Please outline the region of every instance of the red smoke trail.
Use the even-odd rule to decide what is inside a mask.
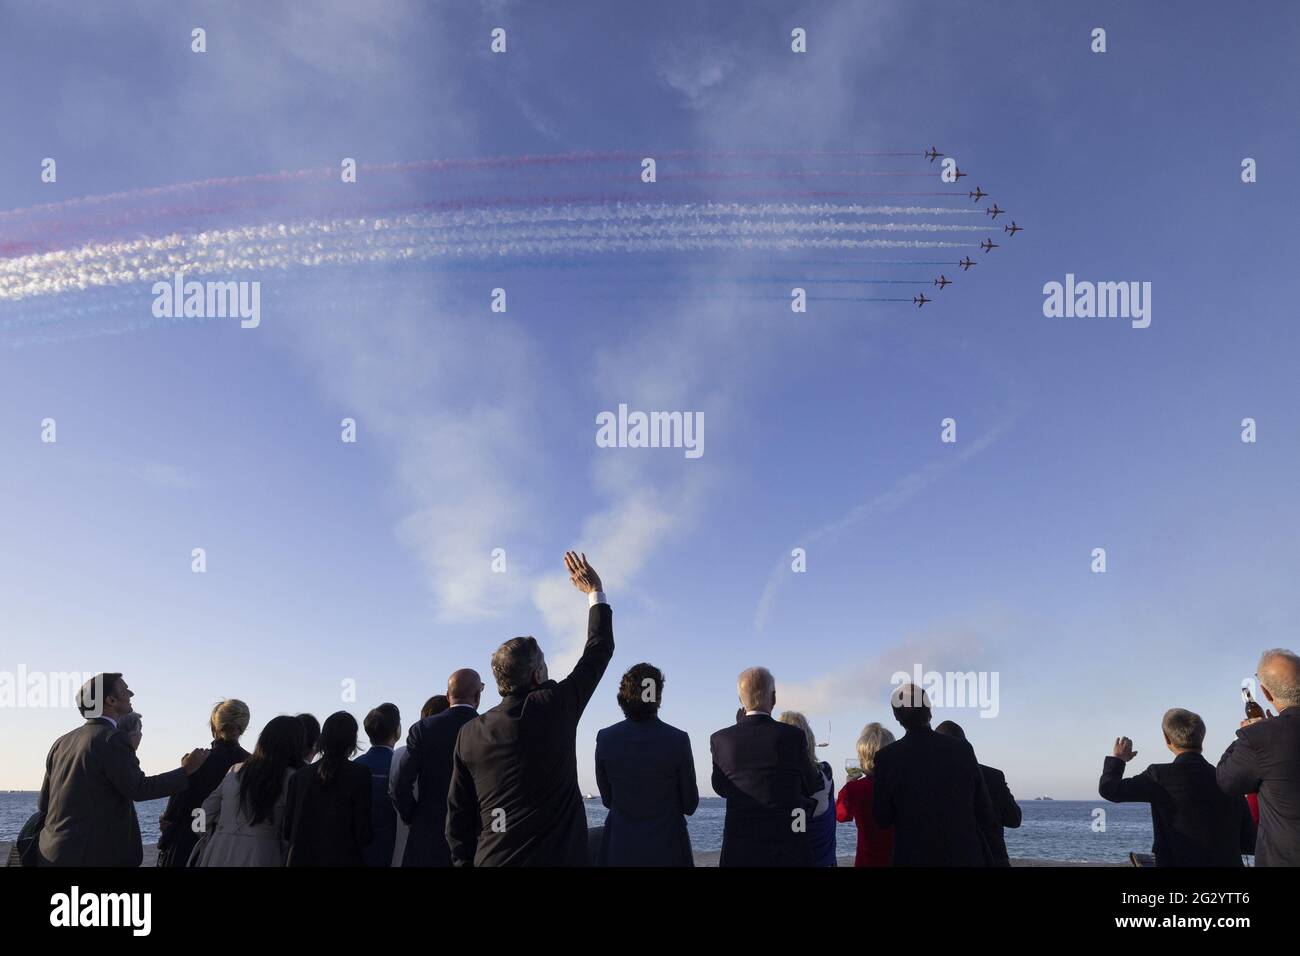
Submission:
[[[640,162],[646,156],[662,159],[696,158],[713,159],[725,158],[882,157],[921,156],[918,152],[826,151],[662,151],[647,150],[642,152],[579,153],[429,160],[359,166],[359,173],[391,173],[429,171],[516,169],[536,167],[630,161]],[[89,205],[100,205],[117,201],[131,201],[200,190],[261,184],[330,179],[339,175],[339,168],[324,167],[237,177],[217,178],[78,198],[20,209],[0,211],[0,222]]]

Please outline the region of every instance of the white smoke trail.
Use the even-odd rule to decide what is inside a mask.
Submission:
[[[170,279],[174,273],[211,274],[383,262],[646,252],[686,252],[719,249],[756,250],[970,247],[971,243],[912,240],[854,239],[826,236],[847,232],[947,231],[974,228],[922,223],[865,223],[765,221],[709,222],[680,215],[664,222],[632,223],[616,219],[562,228],[508,225],[490,218],[493,214],[509,215],[509,211],[488,210],[482,223],[453,221],[459,216],[416,214],[383,219],[346,219],[267,225],[85,245],[78,248],[0,260],[0,302],[88,289]]]

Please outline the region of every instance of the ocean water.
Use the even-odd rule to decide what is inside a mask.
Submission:
[[[1099,799],[1095,801],[1022,801],[1023,819],[1021,827],[1004,831],[1010,857],[1076,862],[1127,863],[1130,851],[1151,852],[1152,830],[1149,807],[1142,804],[1109,804]],[[719,798],[704,798],[687,824],[693,847],[699,851],[719,851],[726,804]],[[13,840],[37,804],[35,792],[0,793],[0,842]],[[155,843],[158,838],[158,818],[167,803],[163,799],[136,804],[144,843]],[[838,854],[852,857],[856,848],[856,829],[852,823],[838,826]],[[585,801],[590,826],[602,825],[607,811],[597,799]],[[1094,809],[1105,809],[1105,830],[1094,830]]]

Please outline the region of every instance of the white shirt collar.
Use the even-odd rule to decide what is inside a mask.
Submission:
[[[116,729],[118,725],[118,721],[113,718],[106,715],[101,715],[102,719],[109,721],[112,726]]]

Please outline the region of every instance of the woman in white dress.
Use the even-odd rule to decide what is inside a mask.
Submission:
[[[233,766],[202,806],[206,836],[196,847],[197,865],[205,867],[283,866],[287,848],[281,834],[286,805],[288,779],[301,764],[305,745],[302,725],[295,717],[279,716],[268,723],[259,737],[255,751],[247,761]]]

